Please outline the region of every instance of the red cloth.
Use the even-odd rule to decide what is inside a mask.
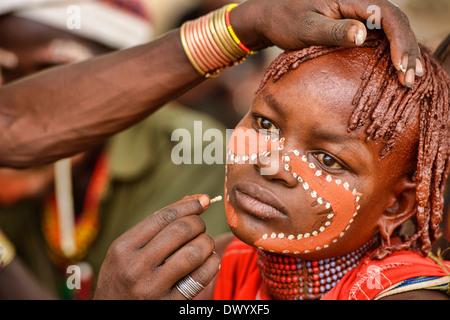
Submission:
[[[346,274],[337,285],[321,299],[326,300],[372,300],[378,294],[385,289],[401,281],[420,276],[434,276],[439,277],[449,275],[431,259],[411,251],[402,251],[393,253],[383,260],[371,260],[368,253],[357,267]],[[214,293],[214,299],[219,300],[267,300],[272,298],[264,289],[257,265],[257,249],[235,238],[227,248],[223,256],[221,268],[219,272]]]
[[[255,300],[259,299],[266,300],[271,298],[267,295],[257,296],[262,290],[262,283],[257,264],[257,253],[256,248],[250,246],[235,238],[229,245],[223,255],[221,265],[216,282],[214,297],[215,300]]]

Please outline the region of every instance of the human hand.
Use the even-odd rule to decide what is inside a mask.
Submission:
[[[139,223],[115,240],[109,249],[100,271],[94,299],[144,299],[153,300],[170,299],[175,300],[186,299],[175,286],[178,281],[187,275],[191,275],[194,280],[205,286],[213,279],[220,266],[220,258],[214,251],[215,246],[214,241],[209,235],[205,234],[205,224],[199,215],[206,210],[210,202],[209,198],[204,195],[195,195],[183,199],[158,211]]]
[[[364,22],[370,18],[373,13],[367,7],[375,5],[380,9],[380,23],[390,43],[392,61],[398,72],[400,82],[410,87],[414,84],[415,75],[419,76],[423,75],[423,69],[420,52],[416,38],[410,26],[407,16],[392,2],[385,0],[261,0],[250,0],[243,3],[233,10],[230,15],[231,24],[240,40],[248,47],[254,50],[258,50],[274,45],[284,49],[297,50],[312,45],[335,45],[349,47],[360,45],[365,41],[367,31]]]

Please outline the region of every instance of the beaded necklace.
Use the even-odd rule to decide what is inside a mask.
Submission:
[[[370,241],[359,249],[344,256],[314,261],[306,261],[298,258],[272,253],[258,249],[258,265],[265,289],[274,299],[285,300],[316,300],[321,298],[336,285],[347,272],[356,267],[371,246],[372,241]]]
[[[107,183],[109,171],[109,165],[105,155],[101,154],[98,159],[89,184],[85,197],[83,207],[83,211],[76,217],[74,234],[76,243],[76,249],[72,256],[67,256],[61,248],[59,227],[58,210],[54,193],[48,197],[43,211],[41,223],[42,231],[47,244],[48,254],[52,261],[55,265],[64,267],[68,264],[73,263],[82,259],[86,253],[90,245],[97,235],[100,223],[100,215],[99,211],[101,198],[105,189]]]

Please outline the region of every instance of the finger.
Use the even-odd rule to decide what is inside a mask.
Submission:
[[[201,266],[189,274],[193,280],[197,282],[204,287],[211,283],[220,268],[221,260],[217,254],[213,252]],[[172,290],[172,298],[176,300],[183,300],[187,298],[174,286]]]
[[[417,57],[416,58],[416,76],[420,76],[419,77],[423,76],[424,72],[422,58],[423,57],[419,56]]]
[[[416,73],[415,71],[416,63],[416,57],[411,54],[405,54],[402,64],[403,65],[407,65],[404,77],[404,83],[407,87],[412,88],[414,85]]]
[[[152,257],[152,264],[158,266],[164,263],[172,254],[202,233],[206,232],[206,224],[199,216],[193,215],[180,218],[171,223],[163,229],[141,249],[144,255]]]
[[[208,258],[213,252],[215,247],[214,240],[208,234],[202,233],[177,251],[162,265],[156,270],[157,278],[164,279],[165,285],[169,288],[173,286],[177,281],[186,275],[191,273],[205,263]]]
[[[209,197],[205,195],[195,195],[183,199],[162,209],[146,218],[130,229],[121,236],[122,240],[126,242],[130,248],[138,249],[144,246],[165,227],[177,219],[190,215],[198,215],[204,212],[207,208],[209,204]]]
[[[308,37],[312,44],[319,45],[339,46],[346,47],[352,47],[363,44],[367,35],[367,31],[365,26],[362,22],[352,19],[340,19],[338,20],[330,18],[318,13],[314,13],[310,16],[310,20],[315,22],[307,25],[311,28]]]
[[[347,0],[340,3],[340,11],[345,18],[350,18],[359,19],[366,21],[373,19],[374,15],[379,15],[380,26],[386,35],[390,43],[391,58],[394,65],[397,70],[404,70],[405,75],[408,69],[415,69],[416,65],[415,57],[420,57],[419,47],[415,36],[410,26],[408,17],[395,5],[392,2],[383,0],[369,0],[365,1],[357,0]],[[405,65],[401,64],[406,54],[408,63]],[[403,85],[406,85],[404,77],[398,78]],[[376,9],[378,10],[371,10],[371,8]]]
[[[420,57],[420,53],[417,40],[413,32],[410,28],[408,18],[401,12],[390,15],[394,16],[397,22],[397,32],[393,31],[394,26],[386,21],[383,26],[386,35],[390,43],[390,48],[392,61],[397,70],[401,70],[406,74],[409,69],[413,69],[415,72],[416,64],[416,58]]]
[[[420,58],[420,53],[415,35],[410,31],[407,38],[405,39],[408,43],[413,44],[408,52],[404,52],[401,61],[399,69],[404,73],[404,77],[400,76],[399,78],[402,84],[406,85],[407,87],[412,88],[414,84],[416,74],[421,72],[416,68],[417,61],[419,56]],[[391,51],[393,50],[391,43]],[[410,23],[408,21],[404,23]],[[419,63],[420,67],[422,65]]]

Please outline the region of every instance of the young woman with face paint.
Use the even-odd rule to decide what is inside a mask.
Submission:
[[[239,298],[223,291],[223,284],[233,279],[253,279],[258,291],[243,289],[249,299],[261,297],[259,288],[269,288],[274,281],[296,282],[295,295],[312,290],[316,297],[344,275],[349,263],[352,267],[369,248],[376,224],[384,225],[380,212],[388,202],[395,207],[386,188],[401,178],[398,170],[393,176],[385,172],[388,161],[376,162],[376,143],[362,149],[363,134],[357,131],[346,136],[350,104],[360,83],[355,76],[365,70],[364,55],[370,55],[368,51],[346,53],[340,60],[347,68],[328,60],[322,64],[323,69],[309,73],[307,89],[316,91],[303,90],[294,72],[283,77],[279,83],[267,84],[256,97],[254,107],[238,126],[247,129],[278,129],[281,136],[269,137],[263,149],[249,145],[243,153],[229,156],[244,165],[231,165],[227,167],[226,199],[227,215],[233,231],[238,238],[224,254],[215,297]],[[206,75],[214,75],[225,66],[219,62],[238,62],[253,50],[259,50],[272,45],[292,50],[314,45],[336,45],[336,34],[346,34],[352,43],[337,45],[350,47],[361,46],[366,34],[364,24],[351,25],[351,20],[339,27],[331,27],[336,18],[367,17],[367,8],[373,1],[334,1],[257,0],[247,1],[225,14],[223,10],[187,23],[177,32],[160,38],[153,46],[161,60],[137,50],[126,61],[135,61],[145,81],[135,75],[122,81],[133,88],[129,99],[136,99],[141,107],[133,108],[136,101],[128,101],[128,108],[105,112],[123,124],[129,114],[140,116],[149,114],[176,92],[184,91],[201,82]],[[208,208],[210,201],[206,195],[195,195],[184,199],[157,212],[125,233],[112,244],[104,261],[97,284],[96,298],[191,299],[212,280],[220,264],[218,254],[226,241],[213,241],[205,232],[205,227],[199,215]],[[395,37],[391,28],[400,21],[408,25],[406,16],[385,15],[394,5],[387,0],[380,3],[384,30],[393,48],[388,56],[398,73],[395,79],[411,88],[415,82],[415,71],[418,76],[424,71],[413,33]],[[320,262],[331,274],[322,279],[320,274],[304,275],[298,272],[286,277],[272,272],[273,259],[283,263],[284,271],[296,271],[302,264],[313,272],[320,271]],[[237,245],[250,254],[249,260],[237,255],[239,274],[235,274],[228,260]],[[119,66],[129,74],[133,67],[116,61],[113,56],[108,65]],[[285,284],[275,283],[288,291],[282,297],[273,291],[263,297],[292,298]],[[397,43],[412,43],[413,50],[399,52]],[[273,158],[279,169],[274,173],[272,165],[266,166],[265,158]],[[326,258],[347,253],[350,257],[326,262]],[[327,34],[332,41],[319,41],[318,30]],[[314,17],[319,12],[332,19],[320,19],[323,29]],[[377,185],[377,169],[387,174],[379,179],[384,185]],[[372,204],[377,210],[373,216],[366,214]],[[312,15],[297,15],[306,6]],[[212,291],[203,290],[203,298],[212,298]],[[292,30],[305,31],[308,41]],[[120,101],[110,97],[107,104]],[[156,75],[153,83],[147,75]],[[320,285],[311,288],[310,281]],[[249,159],[258,163],[245,164]],[[392,80],[393,76],[379,78]],[[226,31],[234,28],[235,34]],[[208,46],[201,39],[208,39]]]
[[[214,297],[218,299],[376,299],[387,296],[439,299],[445,297],[440,291],[418,290],[427,287],[426,280],[420,285],[410,285],[421,276],[430,276],[444,288],[450,283],[450,264],[437,263],[426,257],[436,236],[442,210],[442,194],[448,167],[449,77],[424,51],[425,74],[416,86],[410,90],[401,88],[389,59],[389,52],[383,35],[375,33],[363,48],[345,50],[331,47],[316,47],[282,54],[269,68],[248,114],[242,119],[230,141],[226,173],[225,202],[227,217],[236,238],[224,253]],[[416,233],[405,239],[396,238],[396,230],[409,219],[416,221]],[[263,169],[274,164],[279,169],[269,174],[262,174]],[[246,143],[245,148],[238,148],[237,140]]]

